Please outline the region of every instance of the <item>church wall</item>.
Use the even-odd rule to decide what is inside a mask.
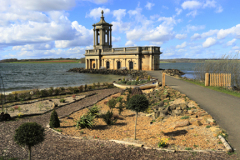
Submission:
[[[150,56],[148,55],[141,55],[140,60],[141,58],[141,66],[142,70],[150,70],[149,66],[150,64]]]
[[[159,67],[160,55],[154,55],[154,69],[157,70],[159,69]]]

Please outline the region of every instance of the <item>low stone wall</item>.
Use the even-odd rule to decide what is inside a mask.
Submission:
[[[139,76],[139,78],[142,78],[147,79],[148,77],[148,75],[146,71],[136,70],[119,69],[119,70],[102,69],[90,69],[78,68],[74,68],[67,71],[68,72],[73,72],[84,73],[101,74],[108,74],[121,75],[125,76],[123,75],[130,75],[135,78],[135,77]]]
[[[163,70],[163,72],[171,76],[179,76],[180,77],[185,74],[185,73],[177,69],[165,69],[167,70]]]

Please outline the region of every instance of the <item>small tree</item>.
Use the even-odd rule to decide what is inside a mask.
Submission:
[[[134,134],[134,138],[136,141],[136,130],[137,120],[138,112],[142,112],[146,110],[147,109],[149,104],[148,99],[144,96],[146,95],[137,95],[139,94],[135,95],[130,98],[128,103],[127,104],[127,109],[128,109],[132,110],[136,112],[135,130]]]
[[[49,126],[50,124],[50,128],[55,128],[60,127],[60,123],[57,112],[54,110],[53,110],[51,114],[50,121]]]
[[[44,132],[44,128],[40,125],[35,122],[27,122],[29,123],[25,123],[20,126],[19,127],[19,128],[15,130],[14,141],[21,146],[27,146],[29,150],[29,160],[31,160],[31,147],[40,143],[44,140],[44,136],[45,136]]]
[[[111,110],[112,112],[113,109],[113,107],[114,109],[117,103],[117,100],[114,98],[112,98],[112,99],[107,102],[109,103],[107,103],[109,107]]]

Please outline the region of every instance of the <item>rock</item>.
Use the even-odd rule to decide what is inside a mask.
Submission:
[[[175,124],[174,129],[178,127],[182,127],[187,126],[190,124],[188,120],[183,120],[185,121],[179,121],[175,122]]]
[[[209,123],[213,123],[215,120],[211,118],[209,118],[205,120]]]
[[[210,127],[210,130],[216,134],[218,134],[222,132],[220,128],[216,127],[212,126],[214,127]]]
[[[185,103],[181,103],[183,104],[180,104],[180,108],[183,110],[187,109],[188,108],[186,104]]]
[[[154,115],[154,113],[150,113],[152,114],[146,114],[147,117],[153,117]]]
[[[53,101],[52,108],[54,108],[58,107],[58,104],[54,102]]]
[[[192,121],[192,125],[199,126],[204,125],[200,122],[202,121],[197,120],[193,122]]]
[[[172,110],[172,114],[173,116],[176,115],[177,115],[177,116],[182,114],[182,110]]]
[[[190,108],[197,107],[199,106],[195,103],[197,102],[191,101],[186,105]]]
[[[176,109],[176,105],[174,104],[170,106],[169,105],[170,110],[175,110]]]
[[[192,116],[193,112],[192,110],[188,110],[188,114],[191,114]]]
[[[174,104],[178,105],[179,104],[185,104],[186,103],[184,98],[177,98],[179,99],[175,99],[175,100],[170,102],[169,104],[171,105]]]

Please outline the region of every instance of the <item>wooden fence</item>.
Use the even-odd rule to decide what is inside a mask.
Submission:
[[[226,87],[231,86],[231,74],[229,73],[205,73],[205,86],[213,86]]]

